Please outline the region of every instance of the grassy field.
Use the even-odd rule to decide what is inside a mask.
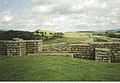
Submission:
[[[86,60],[82,60],[75,58],[66,57],[62,56],[1,56],[0,59],[0,80],[3,81],[120,81],[120,63],[105,63],[92,61]]]
[[[49,44],[62,43],[74,43],[84,41],[88,38],[73,37],[63,37],[65,38],[60,38],[49,40],[43,42],[43,44]]]
[[[76,37],[85,38],[89,38],[90,35],[92,35],[92,33],[81,33],[71,32],[67,32],[69,33],[65,33],[65,37]]]
[[[64,38],[59,38],[45,41],[44,42],[43,44],[46,44],[44,45],[48,44],[61,43],[78,43],[83,41],[83,42],[88,39],[92,38],[101,37],[101,36],[96,35],[92,35],[92,33],[80,33],[72,32],[68,32],[70,33],[65,33],[64,32],[65,36]]]
[[[59,38],[50,40],[44,41],[44,44],[48,44],[61,43],[74,43],[84,41],[89,38],[89,34],[87,33],[76,33],[72,32],[70,33],[65,33],[64,32],[65,36],[64,38]]]

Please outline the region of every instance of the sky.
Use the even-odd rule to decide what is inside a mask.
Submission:
[[[70,31],[88,31],[103,30],[120,29],[120,0],[0,0],[0,30],[15,30],[34,31],[40,29],[44,30],[57,31],[67,32]]]

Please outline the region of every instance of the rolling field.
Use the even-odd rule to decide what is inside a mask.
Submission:
[[[44,42],[43,44],[49,44],[62,43],[74,43],[84,41],[88,38],[73,37],[66,37],[64,38],[59,38],[45,41]]]
[[[90,33],[76,33],[72,32],[70,33],[65,33],[64,32],[65,36],[64,38],[59,38],[50,40],[44,41],[44,44],[48,44],[61,43],[76,43],[77,41],[77,43],[82,41],[86,41],[84,40],[91,38],[89,37]]]
[[[65,33],[65,37],[76,37],[85,38],[89,38],[90,35],[92,35],[92,33],[84,33],[86,32],[82,33],[72,32],[67,32],[69,33]]]
[[[92,38],[101,37],[101,36],[96,35],[92,35],[92,33],[80,33],[72,32],[68,32],[70,33],[65,33],[64,32],[65,36],[64,38],[59,38],[45,41],[44,42],[43,44],[46,44],[44,45],[48,44],[61,43],[78,43],[83,42],[88,39]]]
[[[1,56],[0,59],[0,80],[3,81],[120,81],[120,63],[105,63],[93,61],[77,59],[78,58],[73,58],[61,56]]]
[[[34,55],[28,56],[0,56],[0,81],[120,81],[120,63],[106,63],[98,62],[90,60],[84,60],[76,58],[67,57],[63,56],[45,56],[44,54],[40,54],[43,56],[41,56],[38,54]],[[90,42],[92,38],[101,37],[96,35],[91,35],[91,33],[65,33],[65,37],[63,38],[58,38],[50,40],[44,41],[43,40],[43,44],[47,44],[62,43],[76,43],[85,42],[87,39],[87,42]]]

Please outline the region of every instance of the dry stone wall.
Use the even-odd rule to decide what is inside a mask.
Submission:
[[[43,48],[42,52],[50,53],[50,52],[54,53],[52,52],[62,53],[60,52],[69,53],[73,53],[73,57],[84,59],[94,60],[98,58],[95,58],[95,56],[99,57],[99,59],[97,60],[101,61],[108,62],[112,61],[110,62],[120,62],[120,42],[91,42],[93,43],[83,44],[84,43],[78,44],[68,44],[64,43],[60,44],[55,44],[51,45],[43,46]],[[108,52],[110,53],[106,55],[102,55],[107,52],[105,51],[104,53],[103,49],[107,49],[111,50]],[[111,59],[109,56],[107,55],[111,55]],[[101,53],[98,55],[99,51]],[[103,57],[102,60],[100,57]],[[99,47],[99,50],[98,49]],[[109,59],[106,59],[107,58]]]
[[[15,41],[14,42],[10,41],[9,42],[8,41],[6,45],[7,47],[7,55],[9,56],[22,55],[26,55],[26,46],[25,42],[21,42]]]
[[[100,37],[102,38],[94,38],[94,41],[97,42],[107,42],[111,41],[107,38],[106,38]]]
[[[120,42],[93,42],[85,44],[85,43],[74,44],[66,43],[61,43],[57,44],[47,45],[42,46],[42,41],[40,40],[23,40],[15,39],[12,41],[7,41],[1,40],[0,43],[0,55],[6,55],[10,56],[19,55],[25,55],[33,53],[38,53],[36,52],[42,53],[40,52],[47,53],[72,53],[73,55],[73,57],[84,59],[93,60],[101,61],[106,62],[120,62]]]
[[[98,61],[103,62],[107,62],[111,63],[111,55],[112,57],[110,50],[111,49],[103,48],[95,48],[95,60]]]
[[[73,52],[73,57],[78,58],[92,60],[94,60],[94,48],[91,48],[89,44],[70,44],[69,46],[71,50],[70,51],[72,54]]]
[[[46,45],[43,46],[42,51],[43,52],[49,53],[50,52],[61,52],[62,53],[70,51],[69,50],[68,46],[69,44],[64,43],[60,43],[58,44]]]
[[[50,52],[54,53],[52,52],[61,53],[73,53],[73,57],[85,59],[94,59],[94,48],[91,48],[89,44],[70,44],[62,43],[60,44],[56,44],[44,46],[42,52],[50,53]]]
[[[4,41],[0,41],[0,55],[15,56],[16,55],[21,56],[22,55],[26,55],[30,53],[35,53],[40,51],[41,49],[42,51],[42,41],[40,40],[18,40],[10,41],[6,41],[2,40]]]
[[[4,41],[0,41],[0,55],[7,55],[7,50],[6,47],[7,49],[6,42]]]
[[[26,49],[27,54],[31,53],[35,53],[40,52],[42,51],[41,47],[42,49],[42,42],[39,40],[27,40],[26,43],[26,47],[27,51]]]
[[[111,57],[111,62],[120,62],[120,42],[95,42],[89,45],[94,48],[101,48],[102,49],[103,48],[110,49]]]
[[[6,55],[10,56],[19,55],[24,55],[26,54],[25,50],[26,52],[26,47],[25,49],[26,45],[25,42],[21,41],[0,41],[0,55]]]

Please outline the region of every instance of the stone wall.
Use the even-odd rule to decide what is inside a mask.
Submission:
[[[107,42],[111,41],[107,38],[102,37],[100,38],[94,38],[94,42]]]
[[[6,55],[11,56],[14,55],[12,56],[17,55],[26,55],[26,46],[25,42],[21,41],[0,41],[0,55]]]
[[[112,57],[110,50],[111,49],[103,48],[95,48],[95,60],[98,61],[103,62],[107,62],[111,63],[111,55]]]
[[[42,51],[41,47],[42,49],[42,42],[39,40],[29,40],[25,41],[26,43],[26,50],[27,54],[31,53],[35,53],[40,52]]]
[[[6,47],[7,49],[6,42],[2,41],[1,41],[0,42],[0,55],[7,55],[7,50]]]
[[[78,58],[92,60],[94,60],[94,48],[91,48],[89,44],[70,44],[69,47],[71,50],[68,52],[73,53],[73,57]]]
[[[12,41],[2,41],[1,39],[0,44],[0,55],[6,55],[10,56],[17,55],[25,55],[33,53],[38,53],[36,52],[41,53],[39,52],[48,53],[72,53],[73,55],[73,57],[84,59],[93,60],[108,62],[120,62],[120,42],[94,42],[85,44],[83,43],[78,44],[62,43],[57,44],[47,45],[42,46],[42,41],[40,40],[23,40],[15,39]]]
[[[42,51],[42,41],[40,40],[13,40],[9,41],[8,39],[8,41],[2,40],[0,42],[0,55],[14,56],[17,55],[21,56],[22,55],[26,55],[30,53],[35,53],[40,51],[41,49]]]
[[[64,53],[65,52],[69,52],[69,50],[70,50],[68,46],[70,44],[64,43],[57,43],[59,44],[46,45],[43,46],[42,51],[43,52],[49,53],[52,52],[59,52]]]
[[[89,45],[94,48],[101,48],[102,49],[103,48],[110,49],[111,57],[111,62],[120,62],[120,42],[95,42]]]
[[[94,48],[91,48],[89,44],[73,44],[59,43],[61,44],[56,44],[44,46],[42,52],[50,53],[54,53],[52,52],[57,53],[73,53],[73,57],[85,59],[94,59]]]
[[[51,53],[51,52],[53,53],[57,52],[55,53],[63,53],[61,52],[68,53],[73,53],[73,57],[84,59],[95,60],[95,56],[96,56],[95,52],[98,53],[95,51],[99,51],[94,49],[98,48],[102,50],[104,49],[108,49],[110,50],[111,58],[111,62],[120,62],[120,42],[91,42],[93,43],[86,44],[80,43],[82,44],[66,44],[68,43],[55,44],[51,45],[43,46],[43,48],[42,52]],[[106,62],[104,57],[103,60],[104,61]],[[101,52],[101,56],[102,54],[103,53],[105,52]],[[107,59],[107,56],[103,56],[106,57]],[[100,61],[102,61],[101,59]]]

